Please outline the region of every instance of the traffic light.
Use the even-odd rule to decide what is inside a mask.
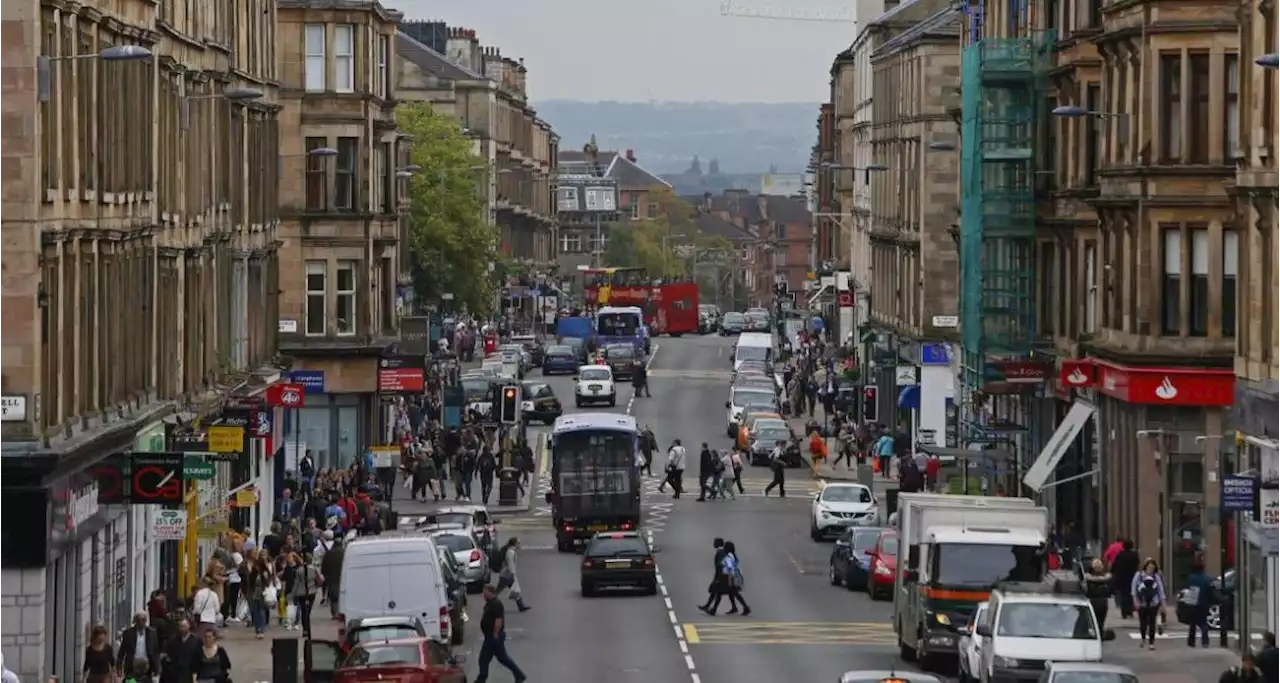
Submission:
[[[874,386],[867,386],[863,388],[862,397],[862,417],[865,422],[873,423],[878,421],[878,388]]]
[[[501,422],[507,424],[515,424],[519,422],[521,416],[520,407],[521,400],[520,395],[520,388],[514,384],[503,387],[501,394],[499,410],[499,417]]]

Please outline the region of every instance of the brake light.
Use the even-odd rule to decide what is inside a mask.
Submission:
[[[621,529],[625,531],[631,529],[633,525],[629,522],[622,522],[620,526]]]
[[[585,568],[591,568],[592,566],[592,561],[588,559],[584,559],[582,563],[582,567]]]
[[[648,558],[644,559],[643,564],[646,567],[653,567],[655,563],[653,559],[651,558]]]
[[[570,532],[574,531],[574,527],[572,524],[566,523],[562,526],[566,532]]]
[[[469,560],[471,563],[475,563],[479,562],[482,558],[482,554],[477,550],[473,550],[469,556]]]
[[[441,638],[448,640],[450,636],[450,620],[448,607],[442,605],[439,609],[439,628]]]

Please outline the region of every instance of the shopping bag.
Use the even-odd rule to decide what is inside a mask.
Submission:
[[[248,620],[249,608],[247,600],[242,598],[238,601],[235,613],[235,618],[240,621],[243,622]]]
[[[296,624],[298,617],[296,604],[289,603],[285,610],[285,618],[286,624],[291,625]]]

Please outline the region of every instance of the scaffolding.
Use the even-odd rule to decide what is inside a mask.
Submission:
[[[991,408],[976,397],[984,384],[1003,380],[996,361],[1026,358],[1034,351],[1036,328],[1035,150],[1037,118],[1042,112],[1054,32],[1040,32],[1029,37],[980,38],[981,6],[969,8],[972,43],[963,48],[961,84],[962,134],[961,159],[962,171],[960,238],[961,256],[961,321],[962,333],[960,417],[968,440],[979,440],[990,435]]]

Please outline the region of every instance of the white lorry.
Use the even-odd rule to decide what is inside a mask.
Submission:
[[[977,604],[988,599],[991,589],[1003,581],[1040,582],[1046,577],[1044,552],[1048,538],[1049,511],[1026,498],[928,494],[905,494],[900,497],[897,518],[899,547],[894,596],[894,625],[903,661],[918,661],[922,668],[934,668],[935,660],[956,655],[960,630]]]

